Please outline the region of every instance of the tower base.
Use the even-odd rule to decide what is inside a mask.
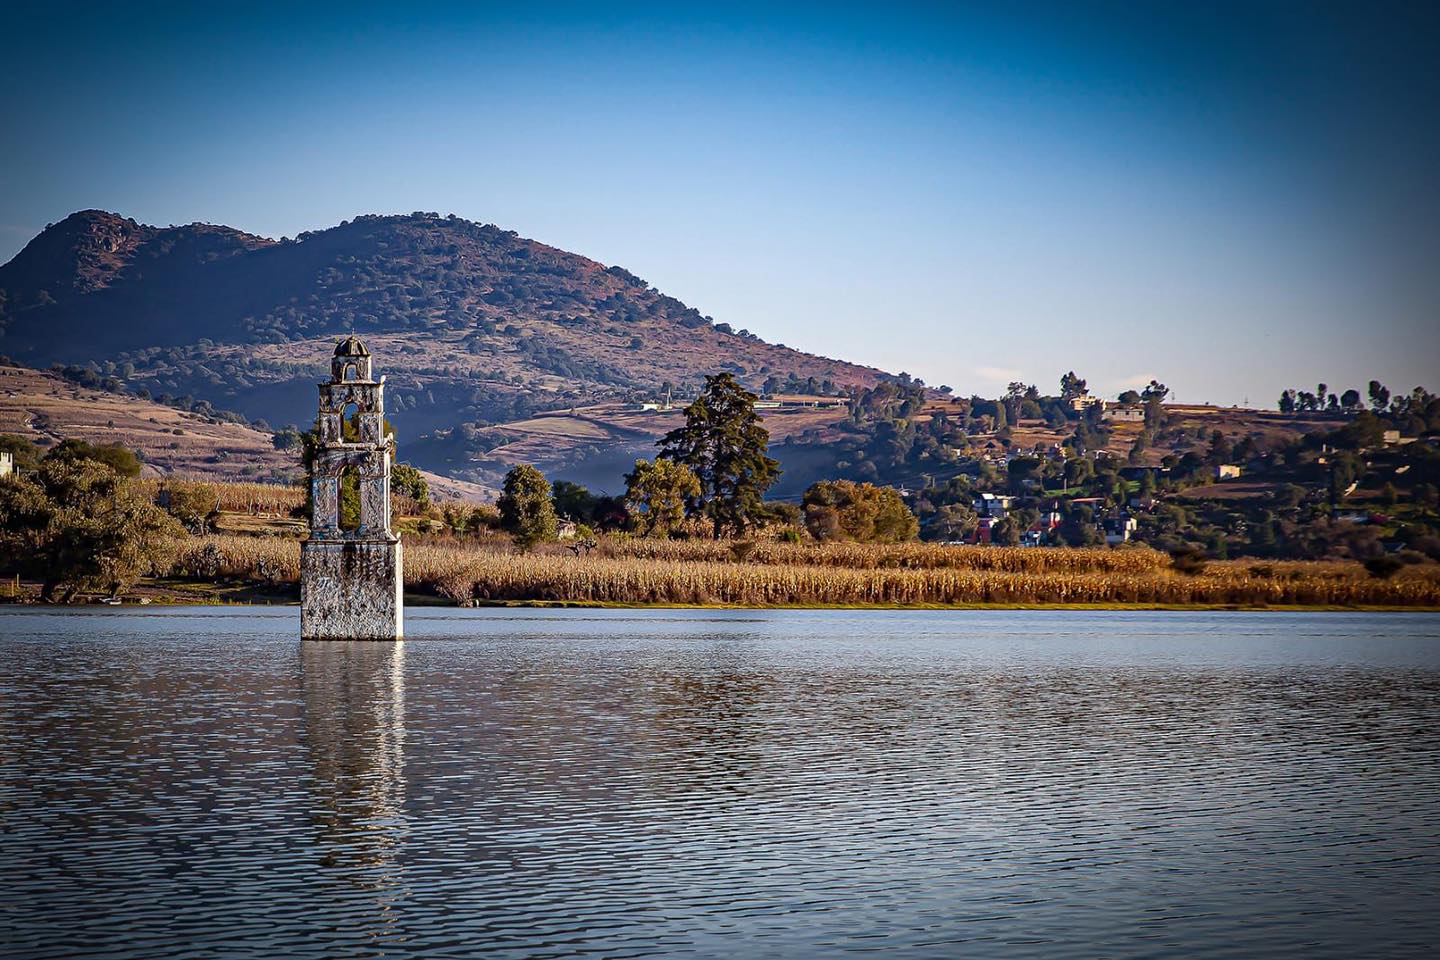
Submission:
[[[397,540],[311,540],[301,543],[301,639],[326,640],[397,640],[403,637],[403,587],[401,543]]]

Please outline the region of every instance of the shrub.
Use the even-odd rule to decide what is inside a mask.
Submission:
[[[1401,559],[1388,555],[1381,555],[1366,559],[1363,563],[1364,568],[1372,577],[1382,580],[1387,580],[1393,576],[1406,565]]]
[[[668,537],[679,527],[684,518],[687,505],[701,495],[701,484],[693,471],[684,464],[658,458],[652,462],[642,459],[635,460],[633,471],[625,476],[626,490],[624,502],[637,529],[646,536]]]
[[[141,470],[141,461],[135,452],[117,444],[106,444],[96,445],[75,439],[66,439],[46,454],[45,460],[88,460],[104,464],[121,476],[129,478],[137,477]]]
[[[0,567],[42,580],[42,599],[69,601],[83,592],[101,590],[114,597],[140,577],[169,565],[175,541],[185,535],[172,518],[156,507],[143,490],[103,462],[81,456],[47,457],[33,474],[0,480]]]
[[[155,501],[191,533],[196,534],[210,532],[219,513],[219,498],[214,486],[209,484],[168,481],[157,490]]]
[[[914,540],[918,534],[918,521],[893,488],[845,480],[817,482],[806,491],[803,502],[806,528],[817,540],[848,540],[866,543],[890,543]]]
[[[1171,554],[1171,567],[1177,572],[1187,576],[1196,576],[1204,572],[1207,565],[1207,560],[1203,551],[1197,548],[1187,547],[1175,550]]]
[[[426,510],[430,502],[430,494],[428,483],[423,475],[417,468],[405,463],[394,464],[391,474],[392,498],[402,495],[412,501],[419,512]]]
[[[511,469],[505,477],[501,496],[497,503],[502,528],[513,535],[516,545],[522,549],[527,549],[542,541],[554,540],[557,524],[549,483],[538,469],[529,465],[520,465]]]

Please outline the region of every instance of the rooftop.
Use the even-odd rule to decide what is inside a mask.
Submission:
[[[339,357],[366,357],[371,355],[368,350],[361,341],[352,334],[337,344],[334,356]]]

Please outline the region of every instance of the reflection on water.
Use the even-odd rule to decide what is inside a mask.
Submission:
[[[30,957],[709,956],[806,957],[868,952],[902,956],[1423,956],[1440,933],[1440,619],[1435,616],[997,613],[451,612],[408,618],[406,643],[298,644],[293,611],[163,611],[78,614],[0,611],[0,955]]]
[[[404,747],[405,743],[404,642],[327,642],[301,645],[299,654],[304,697],[302,740],[312,771],[314,800],[309,809],[315,828],[313,843],[321,864],[384,896],[402,882],[395,856],[406,838]]]

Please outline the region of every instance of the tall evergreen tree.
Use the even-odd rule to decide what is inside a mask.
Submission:
[[[1390,398],[1390,390],[1377,380],[1371,380],[1368,385],[1368,393],[1373,411],[1377,414],[1384,413],[1388,406]]]
[[[743,388],[730,372],[709,376],[701,395],[685,409],[686,424],[667,434],[659,443],[659,457],[688,466],[700,481],[700,496],[692,498],[691,511],[710,518],[717,538],[728,532],[740,535],[754,520],[762,504],[764,494],[780,474],[778,461],[768,457],[768,433],[755,411],[756,396]]]

